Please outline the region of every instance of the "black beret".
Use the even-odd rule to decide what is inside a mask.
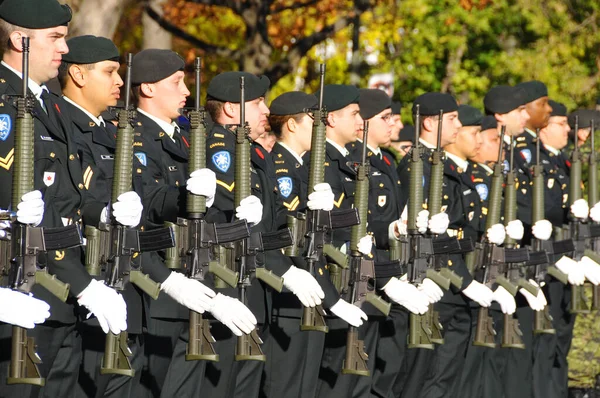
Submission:
[[[487,114],[505,114],[510,112],[527,103],[525,89],[503,85],[492,87],[484,97],[484,107]]]
[[[412,125],[405,125],[400,131],[398,140],[396,141],[409,141],[414,143],[415,139],[415,127]]]
[[[392,101],[391,105],[391,109],[393,114],[398,115],[401,113],[401,109],[403,104],[399,101]]]
[[[391,108],[391,99],[384,91],[377,89],[363,89],[359,89],[359,100],[360,114],[363,119],[366,120],[370,119],[385,110]]]
[[[578,116],[578,128],[587,128],[591,127],[591,122],[593,118],[595,127],[596,128],[600,128],[600,112],[595,110],[585,109],[579,109],[569,114],[568,119],[569,124],[571,128],[575,129],[575,117]]]
[[[62,61],[74,64],[91,64],[108,60],[113,61],[119,61],[119,50],[111,40],[104,37],[99,37],[91,35],[84,35],[71,38],[67,42],[70,51],[62,56]]]
[[[460,121],[463,126],[480,126],[483,116],[480,110],[474,107],[467,105],[460,105],[458,108],[458,116]]]
[[[70,21],[72,17],[71,8],[67,5],[62,5],[56,0],[4,0],[0,6],[0,18],[13,25],[25,28],[34,29],[42,29],[60,26],[66,26]]]
[[[484,117],[483,118],[481,122],[481,131],[484,131],[490,129],[497,129],[497,123],[498,125],[496,118],[492,115],[488,115]]]
[[[526,95],[525,99],[527,104],[545,96],[548,96],[548,92],[547,88],[545,84],[541,82],[536,80],[531,80],[533,81],[523,82],[518,84],[514,87],[523,88]]]
[[[343,108],[354,103],[359,103],[359,99],[360,93],[359,89],[354,86],[348,85],[331,84],[324,86],[323,103],[327,111],[332,112]],[[314,94],[318,99],[320,95],[320,89]]]
[[[458,110],[458,105],[455,99],[450,94],[444,93],[437,93],[432,92],[423,94],[416,98],[412,108],[413,116],[414,117],[416,110],[416,105],[420,105],[420,116],[433,116],[438,115],[441,109],[445,113],[453,112]]]
[[[143,83],[154,83],[164,79],[172,75],[178,71],[184,71],[185,63],[182,57],[172,50],[160,49],[146,49],[134,55],[132,62],[131,81],[132,85],[139,85]]]
[[[318,101],[314,95],[298,91],[294,91],[285,93],[279,96],[272,101],[269,107],[270,111],[270,115],[293,115],[303,113],[308,109],[317,107]]]
[[[240,77],[244,77],[245,97],[245,101],[251,101],[264,96],[270,85],[270,80],[264,75],[259,77],[253,74],[247,72],[233,71],[222,73],[214,77],[210,82],[207,89],[207,93],[208,99],[212,99],[224,102],[240,103],[241,99]]]
[[[549,100],[549,104],[552,108],[552,112],[550,116],[567,116],[567,109],[565,105],[561,103],[551,100]]]

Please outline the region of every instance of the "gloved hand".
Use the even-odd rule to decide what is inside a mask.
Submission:
[[[543,219],[536,222],[535,223],[532,228],[532,232],[535,238],[542,240],[548,240],[552,233],[552,224],[547,220]]]
[[[574,217],[579,219],[586,220],[590,211],[588,203],[585,199],[577,199],[570,207],[570,211]]]
[[[566,256],[562,256],[557,262],[556,260],[555,266],[563,273],[567,274],[569,283],[572,285],[582,285],[585,281],[585,276],[584,272],[583,267],[580,267],[578,262]]]
[[[433,304],[439,301],[442,297],[444,293],[440,287],[434,282],[430,278],[425,278],[422,283],[418,286],[418,290],[425,294],[428,299],[430,304]]]
[[[516,240],[520,240],[523,238],[524,232],[524,228],[523,224],[521,220],[513,220],[508,223],[505,228],[506,234],[512,239]]]
[[[24,194],[21,198],[21,202],[17,206],[17,221],[23,224],[29,224],[37,227],[42,222],[44,214],[44,203],[41,192],[38,189]]]
[[[589,215],[591,219],[595,222],[600,222],[600,202],[599,202],[595,204],[594,205],[590,210]]]
[[[4,238],[10,235],[10,231],[8,231],[11,227],[11,222],[7,220],[3,221],[0,221],[0,239],[3,238]]]
[[[236,218],[242,220],[240,219],[245,219],[249,225],[256,225],[260,222],[262,218],[263,206],[258,197],[252,195],[245,198],[240,201],[240,205],[236,209]]]
[[[322,210],[329,211],[333,209],[334,197],[331,187],[328,183],[322,183],[314,185],[314,191],[308,196],[308,200],[307,205],[311,210]]]
[[[324,293],[314,277],[308,272],[292,265],[290,269],[283,274],[283,285],[289,290],[300,300],[303,306],[308,307],[314,307],[321,304],[322,300],[324,297]]]
[[[541,288],[539,289],[537,297],[535,296],[525,289],[521,288],[519,291],[526,299],[530,307],[535,311],[540,311],[544,309],[547,303],[544,295]],[[540,287],[537,283],[530,278],[529,282],[534,285]]]
[[[237,299],[219,293],[211,299],[209,308],[207,310],[219,321],[227,327],[237,336],[242,336],[242,334],[250,334],[256,327],[257,321],[255,317],[252,313],[242,302]]]
[[[142,216],[143,206],[139,195],[133,191],[128,191],[118,196],[117,200],[118,201],[112,204],[112,214],[116,221],[122,225],[129,227],[134,227],[138,225]],[[103,212],[100,219],[104,222],[107,222],[107,212]]]
[[[212,298],[216,296],[214,291],[197,280],[190,279],[180,273],[172,272],[169,276],[161,285],[161,290],[163,291],[177,302],[182,305],[190,309],[199,313],[203,313],[209,309],[212,302]]]
[[[421,210],[417,215],[416,225],[418,232],[422,234],[426,233],[428,228],[429,222],[429,211],[427,210]]]
[[[354,305],[349,303],[342,299],[339,299],[329,310],[335,315],[345,321],[349,324],[355,327],[360,327],[363,323],[363,319],[365,322],[368,318],[367,316],[361,309]]]
[[[461,292],[466,296],[477,303],[482,307],[489,307],[493,299],[493,292],[488,287],[483,284],[474,280]]]
[[[498,286],[493,293],[493,300],[499,303],[502,313],[510,315],[516,312],[516,302],[514,297],[502,286]]]
[[[3,322],[29,329],[34,328],[36,324],[43,323],[50,315],[50,307],[46,302],[20,292],[5,288],[0,288],[0,322]]]
[[[403,211],[399,219],[389,224],[388,231],[388,235],[389,239],[394,239],[399,240],[401,236],[404,236],[408,234],[407,227],[407,206],[405,206]]]
[[[449,218],[447,213],[441,212],[431,217],[428,224],[429,229],[431,233],[436,234],[441,234],[445,233],[449,225]]]
[[[506,236],[506,232],[504,226],[499,223],[493,225],[487,229],[486,236],[489,242],[496,245],[500,245],[503,244]]]
[[[428,311],[429,301],[427,296],[421,292],[413,285],[407,282],[403,282],[397,278],[392,277],[388,283],[383,288],[384,291],[391,300],[404,307],[411,312],[415,314],[423,314]]]
[[[116,335],[127,329],[127,311],[126,304],[122,296],[113,289],[107,286],[103,282],[96,280],[91,280],[90,284],[78,295],[78,303],[89,311],[88,318],[95,315],[104,333],[108,333],[109,330]]]
[[[371,253],[371,251],[373,244],[372,238],[369,234],[359,239],[359,241],[357,247],[360,253],[364,254],[362,255],[367,255]]]
[[[583,271],[585,276],[592,284],[596,286],[600,284],[600,265],[587,256],[583,256],[579,263],[579,267],[581,267]]]
[[[211,207],[214,202],[216,191],[216,174],[211,170],[207,168],[203,168],[194,171],[190,174],[190,178],[186,181],[186,187],[188,191],[195,195],[206,196],[206,206]]]

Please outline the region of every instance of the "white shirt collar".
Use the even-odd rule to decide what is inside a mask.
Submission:
[[[426,141],[422,138],[419,138],[419,140],[420,144],[421,144],[427,148],[431,149],[435,149],[436,147],[436,145],[434,145]]]
[[[41,95],[43,90],[49,91],[45,85],[40,85],[35,82],[30,78],[28,78],[28,87],[32,92],[37,99],[41,102]],[[3,61],[0,62],[0,63],[8,69],[14,73],[21,79],[22,79],[22,73],[16,70],[9,65]]]
[[[175,139],[173,138],[176,127],[178,130],[179,128],[175,122],[168,123],[146,112],[139,108],[137,108],[137,112],[138,112],[146,116],[158,124],[159,127],[170,137],[173,142],[175,142]]]
[[[525,132],[526,132],[532,136],[533,138],[537,138],[537,134],[533,131],[527,128],[525,128]]]
[[[104,127],[105,123],[101,116],[97,117],[93,115],[88,111],[72,100],[66,96],[62,96],[64,100],[70,103],[79,109],[89,117],[96,125]]]
[[[456,155],[452,153],[445,151],[445,154],[457,164],[459,168],[461,168],[463,172],[467,170],[469,164],[468,160],[464,159],[462,159]]]
[[[303,160],[301,156],[299,155],[287,145],[284,142],[278,141],[279,145],[286,149],[289,153],[290,152],[299,163],[299,164],[303,165]]]
[[[544,145],[545,148],[556,156],[558,156],[560,152],[560,150],[559,150],[547,145]]]
[[[381,157],[381,149],[379,147],[375,149],[369,145],[367,143],[367,147],[373,154],[379,156],[377,157]],[[363,143],[363,141],[359,139],[357,139],[358,142]]]
[[[328,142],[332,145],[345,157],[349,156],[349,152],[346,148],[342,147],[328,138],[326,138],[327,143]]]
[[[478,165],[488,172],[488,173],[493,174],[493,169],[488,166],[487,164],[483,163],[478,163]]]

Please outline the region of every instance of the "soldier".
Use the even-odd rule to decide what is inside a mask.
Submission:
[[[401,119],[401,113],[402,103],[398,101],[391,101],[391,110],[392,114],[391,118],[393,126],[392,127],[392,131],[390,135],[390,141],[398,141],[400,137],[400,131],[403,129],[404,125]]]
[[[578,146],[583,146],[586,142],[590,135],[591,125],[591,120],[594,119],[597,126],[600,121],[600,111],[595,110],[583,109],[579,109],[570,113],[568,117],[568,123],[570,127],[569,136],[570,140],[574,142],[574,137],[577,133]],[[575,132],[575,117],[578,117],[579,121],[579,129]]]

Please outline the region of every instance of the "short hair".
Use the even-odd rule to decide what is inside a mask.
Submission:
[[[33,38],[35,35],[35,29],[24,28],[17,25],[12,24],[0,18],[0,52],[3,54],[10,49],[9,38],[12,33],[16,31],[21,31],[29,37]]]
[[[297,114],[289,115],[270,115],[268,120],[271,127],[272,132],[279,140],[282,135],[282,127],[286,124],[289,119],[294,119],[298,124],[307,113],[302,112]]]
[[[60,84],[62,90],[65,88],[68,81],[68,74],[70,67],[74,65],[78,65],[88,70],[94,70],[96,63],[88,64],[78,64],[62,61],[60,66],[59,66],[57,78]]]
[[[221,115],[225,102],[214,99],[208,99],[205,105],[205,109],[208,113],[210,116],[212,120],[216,122],[217,120]]]

